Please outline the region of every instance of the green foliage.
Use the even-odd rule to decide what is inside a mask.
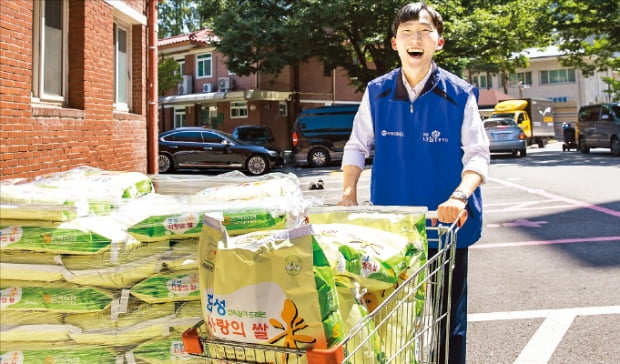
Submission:
[[[568,53],[561,61],[564,66],[577,68],[581,69],[585,76],[590,76],[596,71],[611,69],[620,71],[620,13],[620,2],[612,0],[593,0],[589,1],[559,0],[553,8],[551,20],[557,31],[556,38],[560,49]]]
[[[204,22],[197,10],[199,1],[193,0],[162,0],[158,5],[158,38],[162,38],[189,33],[203,28]]]
[[[602,77],[603,82],[604,82],[608,85],[608,89],[605,91],[609,94],[610,98],[610,101],[615,102],[619,102],[620,100],[620,81],[615,79],[611,77]]]
[[[179,64],[172,58],[167,58],[158,63],[158,92],[161,97],[168,91],[177,87],[178,83],[184,80],[180,72]]]
[[[160,35],[178,34],[209,25],[222,40],[215,46],[227,57],[227,68],[241,76],[259,72],[277,74],[286,66],[295,66],[315,56],[324,62],[326,75],[338,66],[346,69],[354,84],[362,89],[369,80],[398,66],[399,61],[396,52],[391,49],[390,40],[392,36],[391,26],[397,10],[409,1],[399,0],[164,0],[160,5]],[[560,48],[572,54],[563,61],[586,72],[597,67],[619,69],[618,1],[603,0],[584,2],[573,0],[436,0],[431,2],[443,16],[445,24],[444,37],[446,41],[444,49],[435,56],[439,65],[461,76],[466,70],[501,74],[505,76],[518,68],[527,66],[527,57],[517,55],[525,49],[547,47],[554,39],[561,41]],[[594,57],[594,62],[585,62],[583,56]]]

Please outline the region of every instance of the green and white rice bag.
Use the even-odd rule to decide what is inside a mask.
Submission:
[[[170,272],[160,273],[152,276],[136,284],[130,289],[130,293],[137,298],[148,303],[180,302],[185,301],[200,300],[199,286],[198,269],[186,271]]]
[[[116,307],[115,311],[109,310],[88,314],[70,314],[65,317],[65,323],[80,328],[76,330],[69,330],[68,333],[72,340],[80,344],[110,346],[122,346],[133,345],[148,340],[169,335],[170,329],[170,323],[175,317],[175,303],[158,304],[154,305],[130,301],[128,305]]]
[[[68,344],[53,346],[50,348],[45,348],[46,342],[29,342],[27,343],[18,343],[6,348],[4,342],[0,355],[0,363],[22,364],[33,363],[58,364],[67,363],[83,363],[114,364],[119,363],[117,357],[122,360],[119,355],[104,347],[73,345]]]
[[[137,362],[147,364],[173,364],[180,363],[191,364],[195,363],[197,364],[204,363],[204,359],[189,355],[185,351],[182,339],[180,333],[173,333],[167,338],[161,338],[155,339],[142,343],[132,350],[132,353]]]
[[[3,281],[0,281],[0,309],[10,311],[44,311],[65,313],[76,312],[95,312],[103,310],[111,305],[112,297],[111,293],[105,290],[93,287],[83,287],[68,283],[21,281]]]

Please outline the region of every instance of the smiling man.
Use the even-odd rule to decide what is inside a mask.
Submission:
[[[372,168],[370,192],[371,204],[378,205],[425,206],[430,210],[436,210],[440,221],[450,223],[461,217],[462,226],[458,233],[455,265],[452,283],[449,364],[465,363],[467,316],[467,270],[468,246],[480,239],[482,224],[482,201],[479,187],[486,179],[490,160],[489,143],[477,107],[478,90],[467,82],[439,67],[433,61],[434,54],[444,46],[442,16],[428,5],[420,2],[409,4],[400,9],[394,20],[392,46],[399,56],[402,66],[369,82],[354,120],[352,134],[345,147],[342,164],[343,176],[343,194],[339,205],[357,205],[357,184],[373,143],[375,152]],[[437,247],[429,245],[429,257],[437,253]],[[440,350],[439,363],[444,363],[443,350]],[[448,291],[441,295],[447,299]]]

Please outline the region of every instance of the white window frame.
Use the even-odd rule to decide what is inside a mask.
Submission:
[[[526,71],[522,72],[518,72],[512,73],[508,75],[508,81],[509,85],[513,86],[517,86],[521,83],[522,86],[526,87],[531,85],[533,81],[532,80],[532,72],[530,71]]]
[[[58,75],[58,70],[49,70],[45,66],[50,63],[46,61],[47,52],[46,51],[46,36],[53,36],[53,33],[46,34],[47,30],[45,26],[45,9],[47,2],[46,0],[34,1],[33,28],[33,61],[32,96],[33,102],[40,102],[60,105],[64,106],[66,99],[68,88],[68,24],[69,20],[68,13],[68,1],[62,0],[61,18],[60,50],[57,46],[49,48],[52,51],[56,51],[60,52],[60,59],[59,63],[60,71],[60,75]],[[52,81],[60,82],[59,91],[54,93],[46,92],[45,82],[54,83]],[[50,81],[49,77],[54,77],[55,74],[59,78]]]
[[[575,69],[555,69],[551,70],[544,70],[540,71],[540,84],[543,85],[572,84],[576,83],[576,79],[577,77]],[[558,76],[564,76],[562,80],[556,81],[552,81],[551,73],[557,73]],[[572,71],[572,81],[570,78],[570,74]],[[543,77],[543,74],[546,74],[546,78]]]
[[[196,78],[208,78],[212,77],[213,73],[213,53],[202,53],[196,55]],[[201,75],[200,73],[201,65],[202,63],[202,69],[205,74]],[[209,62],[208,63],[208,67],[205,67],[205,63]]]
[[[247,101],[231,101],[230,104],[230,115],[231,119],[246,118],[248,117],[248,106]]]
[[[118,111],[129,112],[132,99],[132,78],[133,74],[132,69],[132,42],[131,25],[125,23],[115,18],[114,25],[114,105],[114,109]],[[126,50],[125,48],[126,59],[120,59],[121,55],[119,53],[119,32],[125,32]],[[120,91],[123,86],[126,96],[125,100],[120,99]],[[121,78],[122,76],[126,84],[122,85]],[[124,68],[121,68],[121,64],[124,64]]]
[[[179,59],[175,59],[179,67],[179,69],[178,71],[181,76],[185,75],[185,58],[181,58]]]
[[[284,117],[288,116],[288,103],[285,101],[279,101],[279,115]]]
[[[174,128],[181,127],[185,126],[186,122],[186,109],[184,108],[175,108],[174,111]]]

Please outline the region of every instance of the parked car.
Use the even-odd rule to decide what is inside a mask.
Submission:
[[[166,173],[181,168],[209,168],[235,169],[245,171],[252,175],[261,175],[275,168],[283,166],[284,161],[281,150],[269,147],[247,144],[228,133],[222,131],[197,127],[182,127],[160,133],[159,139],[159,173]]]
[[[251,144],[262,145],[270,145],[275,142],[275,138],[273,135],[272,131],[269,127],[257,125],[241,125],[243,126],[238,126],[233,130],[231,134],[235,137],[240,140]]]
[[[507,118],[488,118],[483,121],[485,130],[490,142],[490,146],[489,148],[491,153],[510,153],[514,156],[518,156],[522,158],[527,155],[527,138],[523,131],[513,119]]]
[[[578,115],[577,129],[579,134],[578,140],[579,148],[582,153],[589,153],[591,148],[599,147],[600,148],[609,148],[613,155],[620,156],[620,103],[605,103],[584,106],[580,107]]]
[[[308,165],[312,167],[321,167],[331,162],[341,161],[344,147],[350,136],[354,117],[360,105],[340,105],[306,109],[301,112],[294,124],[292,132],[292,157],[297,165]]]

